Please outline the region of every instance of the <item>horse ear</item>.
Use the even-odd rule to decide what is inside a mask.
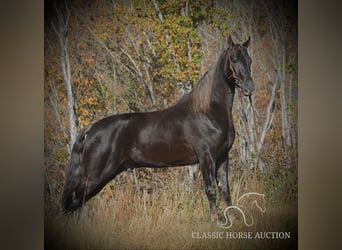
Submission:
[[[235,44],[234,43],[230,34],[227,39],[228,47],[229,48],[235,47],[234,46]]]
[[[248,47],[250,43],[250,35],[247,40],[247,42],[246,40],[243,44],[243,47],[248,48]]]

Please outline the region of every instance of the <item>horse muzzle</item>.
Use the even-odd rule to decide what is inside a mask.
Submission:
[[[241,87],[241,89],[244,95],[247,96],[251,96],[252,94],[255,90],[255,86],[254,82],[250,79],[251,80],[247,80]]]

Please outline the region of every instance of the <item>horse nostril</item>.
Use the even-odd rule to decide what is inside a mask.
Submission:
[[[249,90],[252,92],[255,90],[255,86],[254,82],[250,81],[252,82],[248,82],[248,86],[247,84]]]
[[[251,93],[253,93],[255,89],[255,85],[253,81],[249,80],[251,81],[246,81],[246,82],[243,88],[242,88],[244,95],[249,96],[253,94]]]

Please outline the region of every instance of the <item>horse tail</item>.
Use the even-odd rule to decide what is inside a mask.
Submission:
[[[81,165],[82,161],[84,147],[86,140],[87,135],[91,127],[92,126],[87,126],[81,130],[77,137],[72,149],[69,162],[66,173],[66,178],[62,198],[62,209],[66,212],[72,211],[78,208],[80,202],[76,200],[75,193],[76,190],[80,185],[82,181],[82,169]]]

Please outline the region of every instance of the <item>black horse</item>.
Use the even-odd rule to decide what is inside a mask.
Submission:
[[[232,146],[235,136],[232,115],[232,106],[236,87],[241,90],[244,95],[250,96],[256,87],[251,76],[251,59],[247,52],[247,48],[250,42],[250,38],[241,45],[233,42],[230,35],[227,40],[228,48],[219,57],[217,61],[202,77],[196,87],[182,98],[179,102],[169,108],[155,112],[119,114],[103,118],[80,132],[73,147],[67,172],[65,185],[62,200],[62,207],[65,212],[70,212],[79,208],[88,200],[99,192],[106,184],[120,173],[129,169],[141,167],[166,167],[187,165],[199,163],[205,184],[205,191],[210,204],[211,218],[214,222],[218,218],[216,206],[216,182],[221,184],[220,190],[227,205],[232,205],[228,181],[228,153]]]

